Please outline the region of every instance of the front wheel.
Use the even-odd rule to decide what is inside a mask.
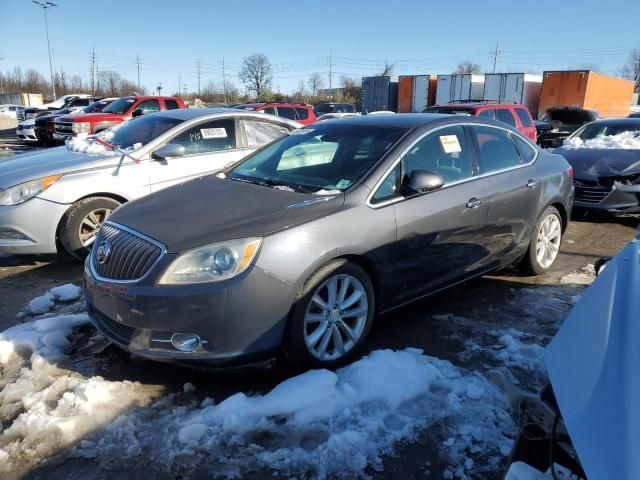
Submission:
[[[344,364],[354,357],[368,335],[374,317],[375,303],[373,286],[366,272],[355,263],[342,259],[338,259],[331,262],[313,274],[306,284],[293,307],[287,331],[285,346],[288,357],[297,366],[308,368],[334,368]]]
[[[100,227],[107,220],[111,214],[120,204],[115,200],[105,197],[94,197],[81,200],[72,205],[63,218],[60,225],[58,234],[60,243],[66,252],[79,259],[83,259],[88,255]]]
[[[550,269],[558,256],[562,238],[562,221],[558,210],[554,207],[550,206],[545,211],[536,225],[529,247],[525,256],[519,266],[524,272],[535,275],[541,275]]]

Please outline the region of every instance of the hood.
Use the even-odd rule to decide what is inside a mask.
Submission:
[[[596,181],[599,177],[613,177],[635,175],[640,174],[640,150],[606,149],[573,149],[557,148],[552,153],[561,155],[570,163],[574,170],[574,177],[579,179]]]
[[[62,120],[66,122],[87,122],[96,123],[108,121],[114,121],[121,122],[126,117],[123,115],[111,113],[88,113],[84,114],[80,113],[81,114],[69,114],[62,117]]]
[[[262,237],[279,230],[327,215],[341,206],[344,201],[344,193],[333,196],[322,196],[292,192],[220,178],[210,175],[180,185],[174,186],[124,205],[111,215],[110,220],[127,226],[163,243],[171,253],[175,253],[214,242],[247,237]]]
[[[17,155],[0,160],[0,189],[5,189],[24,182],[56,174],[66,173],[84,168],[99,166],[102,162],[106,165],[117,162],[120,157],[97,155],[90,155],[69,150],[65,145],[45,150]]]
[[[587,290],[569,314],[556,336],[545,350],[545,360],[550,379],[562,416],[587,477],[591,479],[637,479],[640,469],[640,376],[636,371],[640,362],[640,295],[640,240],[636,239],[628,245],[610,262]]]

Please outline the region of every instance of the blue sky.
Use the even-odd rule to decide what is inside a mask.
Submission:
[[[243,57],[256,52],[266,53],[274,67],[274,88],[290,93],[313,72],[321,72],[328,87],[328,56],[332,55],[334,66],[334,87],[342,74],[357,77],[379,73],[386,61],[395,64],[394,74],[429,74],[450,73],[459,61],[468,59],[488,70],[492,67],[492,52],[499,41],[501,51],[497,71],[524,71],[534,73],[547,69],[578,68],[589,64],[606,73],[617,73],[633,48],[640,48],[640,10],[634,0],[582,1],[576,0],[486,1],[446,1],[404,0],[399,2],[349,1],[223,1],[185,0],[179,1],[127,0],[52,0],[60,6],[47,11],[56,70],[89,78],[91,47],[95,48],[99,70],[115,70],[131,80],[136,80],[135,57],[141,55],[141,83],[151,88],[162,81],[166,92],[177,90],[179,73],[190,90],[197,90],[196,59],[200,58],[203,66],[202,83],[222,80],[221,62],[225,56],[227,79],[239,85],[237,73]],[[5,71],[14,67],[35,68],[49,75],[43,14],[30,0],[0,0],[0,70]]]

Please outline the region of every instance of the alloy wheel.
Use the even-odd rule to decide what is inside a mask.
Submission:
[[[304,318],[304,338],[308,351],[316,358],[323,361],[330,361],[340,359],[355,346],[362,335],[366,324],[369,311],[369,303],[366,290],[361,281],[349,274],[338,274],[328,278],[316,289],[312,296]]]
[[[557,215],[552,213],[547,216],[541,221],[537,237],[536,252],[536,258],[539,265],[543,268],[549,268],[555,260],[559,251],[561,239],[561,222]]]
[[[106,208],[98,208],[88,213],[81,221],[78,233],[80,241],[84,247],[89,248],[93,243],[102,224],[108,219],[112,212],[112,209]]]

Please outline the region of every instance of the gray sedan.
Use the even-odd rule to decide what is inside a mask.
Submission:
[[[100,226],[118,206],[128,201],[205,174],[215,172],[253,152],[256,148],[281,137],[301,125],[286,119],[229,109],[178,109],[143,116],[120,126],[114,131],[101,132],[96,138],[74,139],[65,146],[17,156],[0,162],[0,253],[33,254],[49,254],[62,250],[82,259],[88,253]]]
[[[85,282],[89,312],[96,326],[115,343],[137,355],[159,360],[223,367],[268,362],[284,351],[291,361],[303,367],[334,367],[347,361],[359,350],[375,316],[468,279],[514,263],[531,273],[543,273],[553,265],[570,215],[573,192],[570,166],[562,157],[543,152],[516,131],[498,122],[476,118],[423,114],[347,117],[307,126],[263,148],[232,168],[146,197],[119,208],[103,226],[86,263]]]

